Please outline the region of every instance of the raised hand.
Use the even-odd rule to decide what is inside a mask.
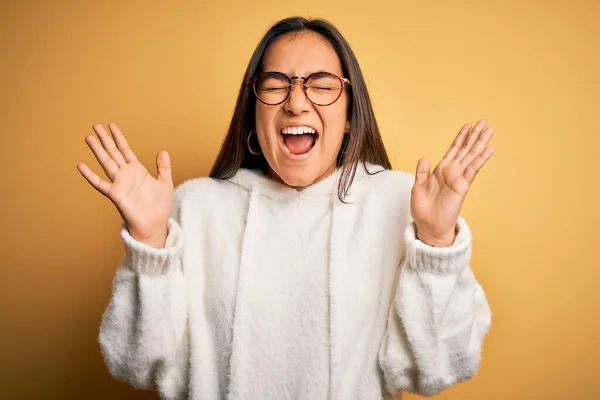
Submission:
[[[425,158],[420,159],[417,165],[415,182],[411,194],[411,213],[416,226],[417,236],[420,240],[432,246],[443,247],[451,245],[454,241],[456,224],[467,193],[478,172],[489,159],[495,151],[494,146],[487,146],[495,131],[490,127],[486,127],[486,120],[479,120],[473,128],[471,124],[464,125],[439,164],[430,172],[430,162]]]
[[[78,163],[77,168],[90,185],[107,197],[114,203],[126,224],[130,233],[134,239],[158,248],[163,246],[167,235],[168,221],[173,209],[174,197],[174,187],[172,179],[170,159],[167,151],[161,151],[157,156],[156,162],[158,175],[156,180],[137,159],[117,125],[112,123],[108,125],[112,136],[98,123],[92,127],[100,141],[93,135],[86,136],[85,140],[109,179],[110,183],[103,180],[93,172],[83,163]]]

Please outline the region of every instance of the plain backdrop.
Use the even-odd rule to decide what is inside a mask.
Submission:
[[[600,133],[597,126],[600,109],[600,3],[596,1],[379,1],[198,1],[5,1],[0,2],[0,185],[1,195],[0,386],[2,399],[157,399],[155,394],[137,391],[116,381],[107,373],[96,341],[100,319],[110,297],[113,274],[124,253],[119,236],[120,217],[113,205],[87,184],[75,167],[81,161],[102,172],[84,141],[94,123],[117,122],[140,159],[155,174],[155,155],[164,148],[171,153],[175,182],[207,174],[226,131],[246,65],[256,44],[271,24],[287,16],[325,17],[335,23],[351,44],[361,64],[385,142],[395,169],[414,171],[418,158],[426,156],[437,164],[463,123],[485,117],[497,132],[492,142],[498,150],[476,179],[462,211],[474,234],[472,268],[487,293],[494,317],[477,377],[438,396],[443,400],[599,399],[599,362]]]

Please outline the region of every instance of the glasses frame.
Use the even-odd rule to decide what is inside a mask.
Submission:
[[[305,77],[295,76],[290,77],[281,72],[275,71],[268,71],[259,74],[252,77],[248,78],[247,83],[252,85],[253,91],[257,99],[262,103],[268,105],[278,105],[283,103],[288,100],[291,94],[293,83],[294,85],[294,80],[302,80],[302,89],[306,98],[311,104],[319,106],[328,106],[336,102],[341,96],[344,90],[345,85],[351,85],[350,79],[325,71],[321,71],[313,73]],[[337,97],[332,102],[325,104],[320,104],[312,101],[307,94],[308,87],[305,82],[317,74],[328,74],[338,79],[341,85],[341,89]],[[289,83],[287,95],[283,100],[277,103],[267,103],[259,98],[256,88],[256,82],[263,76],[269,74],[278,74],[283,76],[288,79]]]

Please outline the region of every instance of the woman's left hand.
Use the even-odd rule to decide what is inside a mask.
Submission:
[[[473,128],[471,124],[464,125],[443,158],[431,173],[429,160],[424,158],[420,159],[417,165],[415,181],[411,194],[411,213],[415,223],[418,239],[431,246],[440,247],[450,246],[454,242],[456,225],[463,204],[469,188],[479,171],[495,151],[494,146],[487,146],[494,133],[493,127],[486,127],[486,120],[479,120]]]

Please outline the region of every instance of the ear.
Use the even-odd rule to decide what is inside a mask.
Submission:
[[[349,134],[351,131],[350,121],[347,121],[345,126],[345,130],[344,132],[345,134]]]

